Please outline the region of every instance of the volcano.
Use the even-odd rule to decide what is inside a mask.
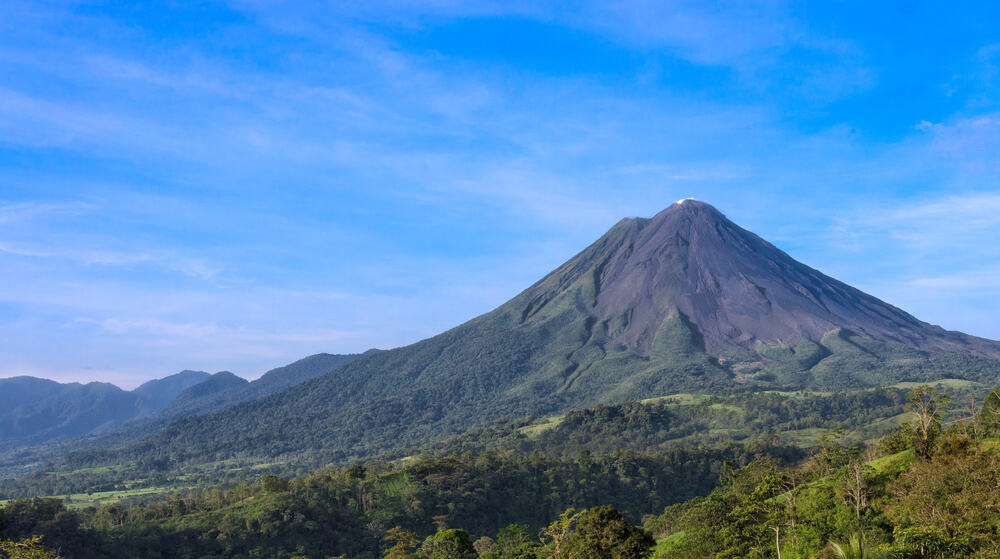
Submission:
[[[709,204],[689,199],[674,204],[651,219],[634,218],[622,220],[597,242],[509,303],[523,308],[522,318],[527,320],[561,297],[578,298],[584,294],[592,300],[579,308],[608,333],[611,340],[640,355],[648,355],[665,320],[679,316],[694,327],[709,354],[720,355],[733,351],[754,350],[761,344],[796,344],[804,340],[818,341],[841,327],[869,339],[902,344],[929,351],[965,351],[998,357],[1000,344],[945,330],[920,321],[901,310],[804,265],[756,235],[736,225]]]
[[[687,392],[717,393],[753,389],[810,389],[837,390],[952,377],[995,384],[1000,370],[1000,343],[929,325],[901,310],[804,265],[756,235],[734,224],[712,205],[684,199],[649,219],[624,219],[579,254],[497,309],[434,337],[404,347],[367,355],[326,375],[258,400],[234,406],[211,415],[182,420],[127,453],[132,456],[183,448],[185,459],[219,460],[224,456],[297,453],[310,449],[334,460],[346,460],[455,434],[505,418],[551,414],[594,405]]]

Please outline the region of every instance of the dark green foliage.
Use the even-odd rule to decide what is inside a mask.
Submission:
[[[769,446],[776,441],[806,446],[815,444],[822,431],[841,429],[852,433],[856,440],[879,435],[892,427],[893,423],[879,423],[881,419],[896,416],[902,412],[906,394],[903,390],[887,389],[831,394],[736,393],[730,396],[694,396],[682,405],[670,399],[646,403],[624,403],[568,412],[553,428],[537,429],[531,420],[504,421],[434,445],[400,451],[390,456],[400,457],[428,451],[438,454],[458,454],[466,451],[505,448],[563,458],[573,458],[585,452],[604,454],[625,450],[640,453],[656,451],[670,452],[678,446],[715,446],[735,441]],[[139,487],[188,484],[195,475],[202,483],[235,484],[247,474],[238,468],[239,463],[227,463],[208,468],[183,465],[180,461],[181,448],[176,453],[155,458],[139,452],[129,467],[58,475],[38,474],[0,482],[0,496],[72,493]],[[319,457],[296,456],[293,465],[274,464],[263,470],[252,470],[259,474],[301,475],[325,464]],[[88,462],[74,462],[69,467],[87,466]],[[254,461],[248,460],[243,467],[253,466]]]
[[[990,391],[983,403],[980,413],[980,420],[984,428],[993,435],[1000,434],[1000,388],[993,387]]]
[[[289,485],[288,481],[273,475],[266,475],[261,480],[261,488],[266,493],[275,493],[287,491],[289,490]]]
[[[423,559],[476,559],[478,555],[467,532],[460,529],[446,529],[426,538],[420,547],[419,556]]]
[[[527,452],[539,452],[554,456],[571,457],[583,452],[605,453],[620,449],[638,452],[687,445],[719,444],[736,441],[744,442],[782,440],[782,435],[792,442],[802,442],[792,432],[806,430],[858,430],[866,438],[883,434],[892,424],[888,424],[880,431],[869,424],[901,414],[906,398],[905,390],[883,389],[831,394],[736,393],[730,396],[695,397],[696,403],[677,404],[669,399],[641,404],[636,402],[602,406],[569,412],[551,427],[529,421],[504,421],[485,429],[478,430],[429,447],[435,451],[451,453],[501,447],[514,448]],[[808,446],[817,442],[818,436],[801,444]]]
[[[711,449],[675,449],[642,455],[620,452],[603,455],[581,453],[572,457],[503,450],[407,460],[405,467],[368,462],[291,480],[265,475],[259,484],[173,496],[143,504],[105,506],[73,513],[52,499],[17,500],[0,507],[0,539],[15,540],[42,534],[49,549],[62,549],[66,558],[83,557],[335,557],[413,559],[490,559],[646,557],[653,541],[630,523],[659,509],[665,514],[644,518],[647,531],[670,538],[657,548],[661,558],[775,558],[780,545],[783,559],[813,559],[833,541],[847,541],[852,534],[865,534],[867,548],[886,551],[891,557],[987,558],[1000,554],[1000,520],[989,511],[1000,510],[1000,457],[989,443],[971,439],[962,423],[945,428],[928,460],[916,460],[912,449],[879,458],[842,445],[842,436],[832,432],[806,461],[788,449],[752,446]],[[566,420],[565,438],[576,432],[601,441],[600,423],[643,433],[676,420],[665,408],[653,407],[651,413],[629,405],[597,409]],[[771,408],[751,398],[762,412]]]
[[[483,559],[535,559],[539,544],[536,531],[531,530],[526,524],[512,524],[498,531],[492,550],[480,554]]]
[[[87,557],[90,552],[100,548],[101,540],[99,536],[87,530],[81,528],[81,519],[77,513],[66,509],[60,499],[19,499],[11,501],[0,507],[0,540],[22,541],[37,535],[44,535],[44,546],[51,549],[74,550],[63,554],[67,557]]]
[[[662,547],[661,558],[775,557],[780,542],[783,558],[804,559],[832,556],[837,550],[826,542],[856,540],[857,546],[841,545],[852,556],[876,557],[923,558],[983,558],[1000,556],[1000,519],[992,511],[1000,507],[1000,456],[989,441],[981,443],[965,433],[971,432],[967,424],[955,424],[941,432],[939,443],[920,460],[912,449],[885,456],[869,455],[866,461],[847,451],[854,458],[838,468],[817,467],[817,461],[826,461],[821,452],[797,468],[783,469],[762,461],[737,472],[708,497],[669,507],[662,516],[646,519],[645,526],[662,536],[673,534]],[[940,396],[925,387],[918,387],[910,397],[915,400]],[[909,439],[914,448],[920,445],[921,435]],[[908,431],[918,433],[918,426]]]
[[[28,538],[18,541],[0,540],[0,559],[59,559],[58,554],[52,551],[46,550],[43,546],[41,537],[36,536],[32,538]]]
[[[604,506],[587,510],[577,518],[575,529],[566,545],[567,556],[576,559],[645,559],[651,555],[655,541],[650,534],[626,521],[622,513],[609,506]]]
[[[266,475],[257,486],[239,485],[229,490],[173,495],[161,500],[135,505],[115,504],[81,512],[83,529],[76,513],[66,511],[57,500],[15,501],[5,507],[2,518],[20,518],[30,504],[32,522],[5,522],[4,526],[21,526],[1,537],[43,533],[50,542],[91,542],[63,546],[72,553],[86,548],[92,557],[233,557],[256,553],[268,557],[286,557],[304,552],[310,556],[375,555],[395,542],[387,528],[396,526],[416,534],[457,537],[457,532],[441,531],[441,526],[460,528],[478,536],[496,536],[495,558],[529,557],[538,539],[533,535],[568,507],[584,508],[610,503],[632,521],[682,499],[710,492],[728,463],[745,464],[761,456],[797,454],[796,450],[730,447],[723,449],[675,449],[671,452],[646,456],[623,453],[554,459],[507,450],[415,459],[402,469],[376,464],[355,466],[291,480]]]

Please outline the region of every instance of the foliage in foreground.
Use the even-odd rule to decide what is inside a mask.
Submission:
[[[376,557],[393,544],[385,539],[395,527],[422,537],[450,527],[461,528],[476,537],[498,537],[509,524],[521,524],[537,544],[539,531],[568,508],[587,509],[602,505],[614,505],[624,521],[632,522],[671,503],[710,492],[728,463],[745,464],[762,457],[798,459],[802,451],[785,447],[734,446],[718,449],[677,449],[652,455],[619,453],[560,459],[506,450],[409,460],[405,466],[355,466],[290,480],[267,475],[256,485],[241,484],[227,491],[215,490],[172,495],[162,500],[128,505],[122,503],[75,511],[67,510],[58,499],[19,499],[0,508],[0,537],[14,538],[39,533],[64,550],[67,557],[258,557],[327,556]]]
[[[671,453],[677,448],[713,448],[731,443],[812,446],[824,431],[842,429],[858,442],[889,432],[904,411],[906,391],[888,388],[838,393],[738,393],[727,395],[681,394],[642,403],[628,402],[572,411],[563,416],[500,421],[487,428],[472,431],[443,442],[399,451],[386,456],[398,458],[424,453],[451,455],[502,448],[554,458],[572,459],[584,453],[605,454],[627,451],[643,454]],[[167,487],[232,486],[252,475],[272,474],[287,477],[303,477],[327,464],[301,456],[266,464],[230,460],[208,465],[186,466],[171,458],[150,460],[137,456],[127,463],[93,468],[71,462],[61,471],[40,472],[12,480],[0,480],[0,499],[16,497],[135,491]]]
[[[18,541],[0,540],[0,559],[59,559],[58,554],[43,547],[41,536],[35,536]]]
[[[994,437],[1000,430],[1000,392],[988,397],[980,412],[950,426],[945,421],[948,401],[936,390],[923,387],[912,392],[908,405],[913,419],[869,449],[846,445],[838,432],[829,433],[811,455],[791,466],[780,448],[687,449],[647,456],[622,453],[555,458],[504,450],[411,460],[405,467],[352,467],[289,480],[268,475],[258,484],[171,497],[143,504],[106,506],[74,513],[54,499],[16,500],[0,508],[0,538],[16,540],[44,533],[44,544],[68,557],[205,557],[332,557],[414,559],[648,558],[653,543],[648,534],[660,536],[655,558],[739,558],[826,559],[834,557],[937,558],[1000,558],[1000,457]],[[698,488],[685,502],[675,501],[689,483]],[[641,531],[634,524],[643,512],[664,511],[643,517]]]
[[[941,420],[948,401],[934,389],[920,387],[910,396],[915,420],[881,442],[880,448],[863,453],[859,449],[830,445],[797,468],[785,469],[765,459],[730,473],[725,484],[706,497],[668,507],[662,515],[645,519],[644,527],[667,539],[658,549],[658,558],[755,558],[810,559],[818,557],[955,558],[1000,557],[1000,457],[994,441],[986,436],[996,434],[989,400],[980,415],[946,427]]]

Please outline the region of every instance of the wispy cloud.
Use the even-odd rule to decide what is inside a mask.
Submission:
[[[879,89],[895,76],[935,65],[894,66],[904,47],[879,60],[883,37],[866,41],[846,18],[811,17],[795,3],[765,2],[722,7],[695,3],[584,3],[569,9],[550,2],[234,2],[221,7],[212,22],[182,5],[150,6],[126,13],[81,11],[75,3],[46,6],[13,0],[0,28],[0,306],[0,362],[24,364],[26,371],[72,371],[85,364],[104,374],[162,375],[179,368],[235,369],[249,375],[315,351],[353,351],[412,342],[489,310],[571,256],[623,216],[649,216],[680,197],[700,197],[804,260],[927,316],[959,328],[963,312],[997,305],[969,295],[988,291],[995,250],[1000,127],[988,101],[995,95],[995,39],[974,51],[950,98],[967,97],[947,111],[936,97],[913,107]],[[607,47],[606,67],[571,58],[560,73],[518,64],[519,33],[533,34],[541,58],[553,36]],[[509,41],[496,45],[434,42],[438,31],[484,22],[498,26]],[[164,21],[183,21],[215,29],[210,40],[185,28],[162,27]],[[944,293],[954,308],[930,308],[928,301]],[[885,135],[880,119],[905,106]]]
[[[4,243],[0,243],[0,252],[2,252],[19,256],[38,257],[47,257],[51,255],[49,253],[11,246]]]
[[[91,210],[94,205],[83,202],[60,203],[42,202],[5,202],[0,199],[0,226],[17,222],[22,222],[47,216],[77,216]]]

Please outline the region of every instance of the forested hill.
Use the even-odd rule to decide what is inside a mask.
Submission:
[[[1000,556],[1000,452],[1000,396],[994,390],[984,404],[955,400],[950,414],[948,397],[933,387],[919,386],[904,396],[908,418],[887,436],[864,447],[846,443],[833,431],[808,450],[756,443],[645,452],[576,453],[572,458],[504,449],[354,465],[290,479],[270,475],[224,490],[190,491],[147,503],[115,504],[72,510],[54,499],[14,500],[0,507],[0,546],[20,540],[43,556],[42,546],[61,549],[64,558],[185,557],[236,557],[313,558],[347,556],[353,559],[542,559],[564,558],[675,559],[821,559],[838,557],[835,546],[856,550],[846,557],[985,559]],[[611,435],[617,421],[602,408],[591,417],[566,418],[565,435],[586,434],[595,426]],[[641,425],[651,416],[625,411],[631,433],[653,432]],[[851,407],[872,396],[863,394]]]
[[[248,383],[233,382],[229,379],[211,388],[204,386],[192,386],[187,393],[181,394],[153,419],[158,422],[193,415],[205,414],[238,403],[256,399],[282,390],[330,372],[365,355],[376,353],[380,350],[373,349],[363,354],[332,354],[322,353],[309,356],[284,366],[267,371],[259,378]]]
[[[407,459],[424,454],[443,455],[500,450],[571,460],[583,454],[672,452],[680,448],[724,447],[730,444],[808,448],[820,443],[825,434],[836,431],[844,442],[861,442],[885,434],[906,419],[903,408],[907,385],[882,389],[869,389],[839,393],[785,392],[739,393],[728,396],[704,394],[680,394],[638,402],[627,402],[571,411],[563,415],[501,421],[441,442],[418,444],[379,456],[377,460]],[[163,459],[141,454],[119,456],[119,464],[95,468],[94,456],[85,453],[71,456],[60,472],[40,472],[14,479],[0,480],[0,499],[7,497],[91,493],[122,489],[161,493],[196,482],[201,485],[230,484],[265,473],[297,476],[329,464],[322,452],[310,451],[263,460],[246,455],[212,464],[185,463],[181,458],[186,450],[184,446],[166,449]],[[940,385],[958,398],[982,393],[985,387],[952,379]]]
[[[155,414],[186,389],[204,381],[210,375],[199,371],[184,371],[164,378],[150,381],[129,392],[111,384],[94,382],[85,384],[77,383],[64,384],[49,380],[26,376],[0,379],[0,448],[7,450],[26,445],[41,444],[111,430],[130,421]]]
[[[326,375],[274,395],[228,408],[212,415],[184,419],[135,447],[100,455],[110,461],[126,456],[196,462],[251,455],[268,457],[318,450],[336,462],[453,435],[504,418],[553,414],[603,403],[642,399],[681,392],[725,393],[745,389],[843,389],[949,377],[993,383],[997,377],[1000,344],[934,327],[800,263],[753,234],[737,226],[708,204],[688,200],[671,206],[653,218],[623,220],[590,247],[501,307],[451,330],[409,346],[362,357]]]
[[[131,393],[106,384],[62,385],[40,379],[0,379],[0,440],[9,446],[0,447],[0,473],[2,477],[37,469],[39,464],[59,462],[66,453],[88,449],[114,448],[146,437],[182,417],[208,413],[242,402],[265,396],[332,371],[362,356],[379,352],[373,349],[363,354],[316,354],[267,372],[251,383],[227,371],[211,375],[202,372],[186,371],[163,379],[147,382]],[[32,390],[28,395],[19,390],[26,382]],[[31,433],[38,432],[29,438],[17,429]],[[20,448],[18,444],[34,446]]]

